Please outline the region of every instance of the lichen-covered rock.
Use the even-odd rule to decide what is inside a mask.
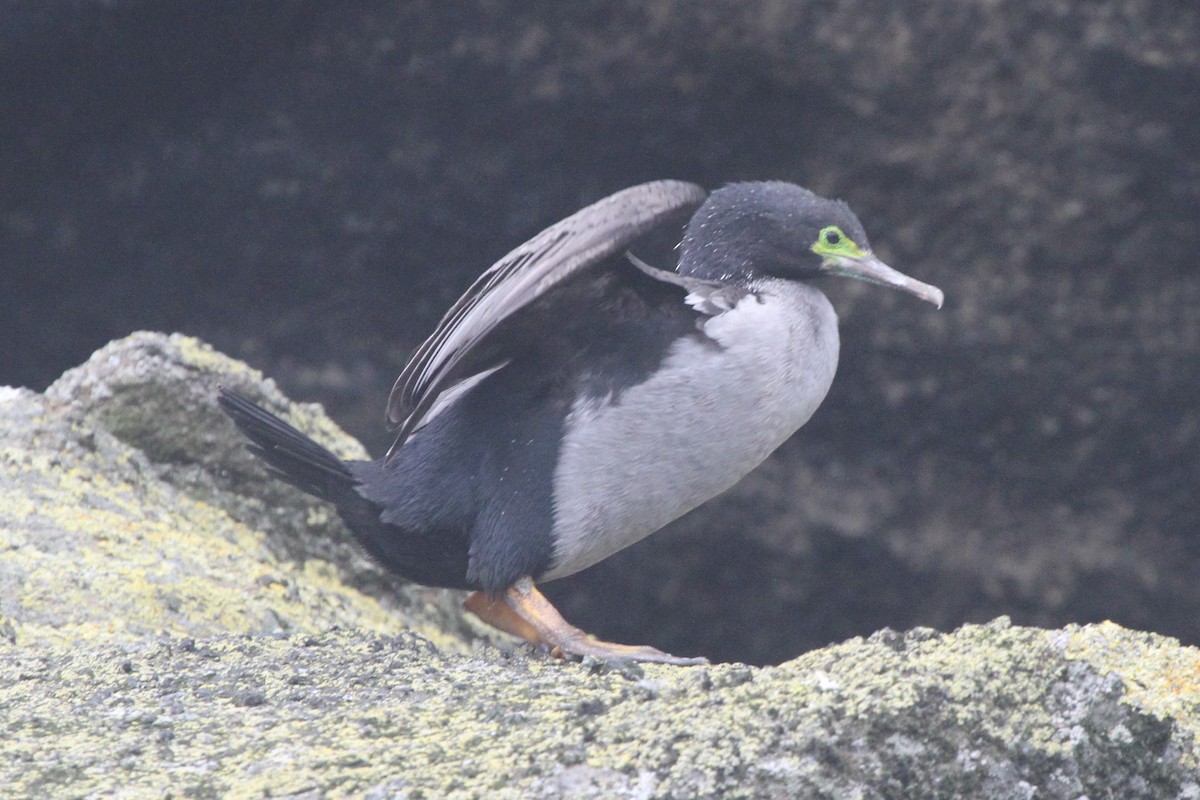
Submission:
[[[0,772],[7,797],[112,794],[216,797],[776,798],[1194,798],[1200,795],[1196,737],[1200,730],[1200,652],[1168,639],[1107,624],[1052,632],[1013,627],[1003,620],[945,635],[922,629],[905,635],[886,632],[814,652],[773,669],[731,664],[694,668],[564,663],[489,650],[467,656],[446,652],[418,635],[381,636],[363,631],[188,638],[148,637],[127,643],[16,648],[0,651],[0,705],[4,711]]]
[[[249,392],[346,456],[362,452],[313,407],[293,406],[255,372],[188,337],[141,333],[111,344],[41,394],[0,389],[0,783],[5,797],[91,796],[174,797],[804,798],[1200,798],[1200,651],[1163,637],[1105,624],[1050,631],[1011,626],[1006,619],[945,634],[926,629],[876,635],[817,650],[771,669],[729,663],[700,668],[559,662],[524,650],[472,645],[454,594],[399,584],[356,555],[329,509],[262,474],[212,402],[218,382]]]
[[[330,510],[267,475],[244,449],[244,441],[215,405],[215,388],[222,381],[258,397],[345,456],[362,456],[362,447],[339,431],[316,407],[293,406],[256,372],[187,336],[138,333],[100,349],[86,364],[69,371],[43,395],[15,388],[0,391],[0,636],[19,646],[131,641],[145,635],[210,636],[226,633],[314,632],[341,625],[388,635],[412,626],[449,648],[464,648],[465,625],[450,593],[400,585],[354,551],[340,522]]]

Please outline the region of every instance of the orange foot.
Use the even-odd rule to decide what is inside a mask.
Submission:
[[[490,599],[482,592],[475,592],[466,599],[464,607],[489,625],[525,640],[548,651],[558,657],[577,657],[592,656],[603,659],[619,659],[680,665],[697,665],[709,663],[706,658],[685,658],[677,657],[648,646],[630,646],[600,641],[568,623],[536,587],[530,577],[524,577],[506,590],[502,598]]]

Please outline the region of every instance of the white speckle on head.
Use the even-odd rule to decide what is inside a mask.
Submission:
[[[827,393],[835,371],[839,347],[836,316],[826,297],[813,286],[769,278],[730,309],[703,322],[701,328],[712,342],[689,338],[677,341],[657,372],[642,383],[622,391],[617,402],[580,398],[570,412],[554,478],[554,564],[543,580],[572,574],[639,540],[735,484],[809,419]]]

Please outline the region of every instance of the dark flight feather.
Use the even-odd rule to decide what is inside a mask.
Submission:
[[[479,371],[494,368],[496,364],[480,364],[467,375],[455,370],[498,325],[573,275],[621,251],[669,217],[699,207],[708,194],[700,186],[682,181],[655,181],[620,191],[562,220],[510,252],[480,276],[446,314],[431,335],[419,347],[398,378],[388,399],[387,421],[398,430],[396,441],[386,457],[389,461],[431,410],[440,394]]]

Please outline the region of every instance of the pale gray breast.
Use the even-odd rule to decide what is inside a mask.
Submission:
[[[836,315],[826,297],[812,286],[770,279],[731,309],[704,322],[703,331],[712,341],[678,340],[658,371],[646,381],[623,391],[615,405],[581,398],[571,410],[554,477],[554,535],[556,546],[553,568],[543,578],[557,578],[574,573],[639,540],[738,482],[809,419],[827,393],[835,372],[839,347]]]

